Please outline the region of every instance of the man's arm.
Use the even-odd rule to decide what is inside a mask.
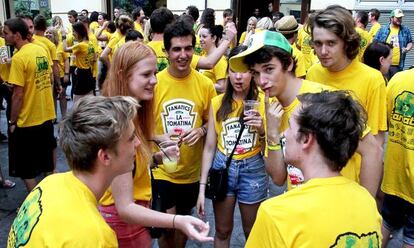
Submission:
[[[266,126],[267,130],[266,135],[267,135],[266,139],[267,143],[265,146],[267,150],[267,156],[264,156],[265,167],[267,172],[271,177],[273,181],[276,185],[281,186],[285,183],[287,176],[287,171],[286,166],[283,160],[282,150],[280,146],[280,134],[279,132],[281,120],[284,112],[282,106],[279,102],[275,102],[269,103],[269,96],[267,91],[266,93],[265,99],[266,117]],[[275,149],[278,145],[279,149]]]
[[[410,44],[409,42],[405,48],[402,48],[402,52],[404,53],[408,53],[412,48],[413,47],[413,43],[411,41]]]
[[[18,116],[21,110],[22,104],[23,102],[24,88],[20,86],[14,85],[13,86],[12,93],[12,97],[11,102],[12,102],[10,118],[10,122],[13,123],[17,123]],[[15,124],[14,126],[10,126],[10,132],[13,132],[15,127]]]
[[[382,158],[383,150],[380,144],[379,140],[381,136],[375,137],[370,133],[366,135],[360,140],[357,151],[361,156],[360,182],[361,185],[367,189],[374,198],[376,197],[376,194],[379,187],[382,176],[383,171],[383,167]]]

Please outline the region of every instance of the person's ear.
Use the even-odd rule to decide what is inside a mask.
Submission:
[[[99,149],[97,154],[97,158],[99,162],[105,165],[109,165],[111,161],[111,155],[109,154],[107,149]]]
[[[380,65],[382,65],[385,59],[382,55],[379,59]]]
[[[311,133],[306,133],[308,134],[304,134],[301,140],[303,148],[306,149],[310,147],[315,141],[315,135]]]
[[[293,55],[290,60],[290,63],[288,67],[288,71],[291,72],[293,70],[294,60]]]

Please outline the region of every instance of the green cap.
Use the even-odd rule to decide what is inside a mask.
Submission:
[[[248,70],[248,66],[244,63],[244,59],[247,55],[251,54],[256,51],[265,46],[272,46],[277,47],[291,54],[292,54],[292,48],[288,40],[280,33],[266,30],[254,34],[250,38],[248,46],[248,49],[237,55],[230,58],[229,63],[231,69],[236,72],[244,72]]]
[[[396,18],[402,17],[404,16],[403,11],[400,9],[396,9],[392,11],[391,12],[390,16],[393,17],[398,17]]]

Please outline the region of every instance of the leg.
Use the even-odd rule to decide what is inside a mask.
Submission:
[[[59,102],[61,113],[61,117],[62,119],[66,116],[67,108],[66,90],[66,87],[63,87],[62,91],[60,95]]]
[[[35,178],[30,178],[32,179],[23,179],[24,182],[27,189],[29,193],[36,187],[37,183]]]
[[[232,196],[233,197],[226,197],[223,201],[219,202],[214,202],[213,204],[215,220],[216,233],[214,239],[214,247],[230,247],[230,241],[233,228],[233,222],[234,210],[236,198]]]
[[[5,179],[1,170],[0,168],[0,188],[10,189],[14,187],[16,184],[13,182],[7,179]]]
[[[387,247],[387,245],[390,239],[390,235],[394,230],[398,230],[404,226],[404,224],[407,212],[407,202],[399,197],[385,193],[384,196],[381,212],[383,219],[382,223],[381,230],[383,236],[382,245],[383,248]]]
[[[196,204],[198,196],[199,182],[189,184],[180,184],[176,185],[177,190],[176,199],[177,197],[176,206],[176,214],[185,215],[192,215],[192,210]],[[174,247],[181,248],[185,247],[187,241],[187,237],[184,233],[179,230],[174,230]]]
[[[403,247],[406,248],[414,248],[414,204],[407,202],[407,217],[406,215],[403,231]]]
[[[239,206],[241,214],[243,229],[245,236],[246,240],[247,240],[254,223],[256,218],[257,212],[261,202],[253,204],[247,204],[239,203]]]

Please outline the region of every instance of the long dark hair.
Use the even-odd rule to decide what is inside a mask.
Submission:
[[[227,119],[228,115],[234,111],[233,106],[233,97],[234,89],[230,81],[229,76],[227,79],[227,86],[223,96],[221,105],[218,110],[216,116],[216,120],[221,121]],[[256,100],[258,96],[258,90],[255,82],[252,76],[250,83],[250,87],[247,95],[246,96],[245,100]],[[248,46],[245,46],[241,45],[234,48],[230,51],[229,55],[229,59],[234,56],[246,50]],[[244,113],[241,111],[240,116]]]
[[[369,44],[364,53],[363,58],[363,62],[367,65],[375,69],[380,70],[381,66],[380,59],[382,57],[387,58],[391,52],[392,50],[392,45],[382,42],[374,41],[370,44]]]
[[[85,39],[89,41],[88,34],[87,30],[83,23],[79,22],[77,22],[72,25],[74,31],[78,34],[79,38],[79,42]]]

